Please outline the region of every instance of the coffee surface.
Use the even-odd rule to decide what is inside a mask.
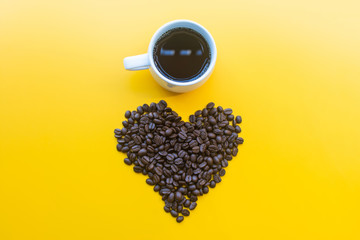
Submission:
[[[208,44],[202,35],[192,29],[186,28],[175,28],[163,34],[155,44],[154,53],[154,61],[157,68],[163,75],[172,80],[183,82],[195,80],[203,74],[207,69],[210,63],[210,50]]]

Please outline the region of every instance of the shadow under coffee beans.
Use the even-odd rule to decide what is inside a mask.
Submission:
[[[117,150],[126,153],[128,157],[123,160],[128,165],[134,165],[133,170],[137,173],[141,173],[148,176],[145,182],[153,187],[154,191],[159,193],[165,203],[164,210],[172,215],[179,223],[183,221],[185,216],[190,216],[190,210],[196,209],[198,197],[209,192],[209,188],[214,188],[222,179],[226,172],[224,169],[238,152],[238,145],[243,143],[243,138],[237,136],[242,131],[238,125],[243,121],[240,116],[234,117],[230,108],[224,109],[219,105],[216,109],[214,103],[209,103],[204,109],[200,110],[189,116],[189,122],[184,122],[179,115],[168,106],[166,101],[162,100],[158,103],[145,104],[138,107],[136,111],[126,111],[122,129],[115,129],[115,136],[117,140]]]

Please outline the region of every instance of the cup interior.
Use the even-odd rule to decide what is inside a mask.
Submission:
[[[189,20],[177,20],[167,23],[158,29],[153,36],[150,42],[148,53],[150,58],[150,64],[153,69],[157,74],[159,76],[164,80],[171,84],[181,86],[192,85],[203,80],[207,76],[211,73],[214,67],[217,53],[215,43],[213,38],[211,35],[204,27],[197,23]],[[200,76],[192,81],[182,82],[175,81],[170,79],[165,76],[159,71],[155,65],[154,60],[154,48],[156,43],[161,36],[170,30],[181,27],[182,28],[189,28],[197,32],[202,35],[207,42],[210,50],[210,64],[207,70]]]

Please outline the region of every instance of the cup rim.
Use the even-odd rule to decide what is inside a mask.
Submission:
[[[172,85],[179,86],[188,86],[196,84],[204,80],[212,71],[214,67],[216,61],[217,55],[217,51],[214,39],[210,33],[206,28],[199,24],[193,21],[184,19],[177,19],[179,20],[174,20],[167,23],[161,26],[154,34],[151,39],[149,46],[148,52],[150,65],[154,72],[163,80]],[[184,82],[178,82],[170,79],[165,76],[159,71],[155,65],[153,55],[153,50],[156,42],[161,35],[158,36],[160,32],[167,28],[171,29],[171,25],[176,23],[189,23],[197,26],[203,30],[208,36],[204,36],[208,42],[210,48],[211,54],[210,64],[207,70],[198,78],[192,81]]]

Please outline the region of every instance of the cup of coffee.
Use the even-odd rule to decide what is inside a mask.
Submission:
[[[153,77],[161,86],[170,91],[181,93],[193,90],[205,83],[213,71],[217,55],[216,45],[212,36],[204,27],[197,23],[189,20],[176,20],[167,23],[158,29],[153,36],[149,45],[148,52],[144,54],[124,58],[124,65],[126,70],[140,70],[149,69]]]

